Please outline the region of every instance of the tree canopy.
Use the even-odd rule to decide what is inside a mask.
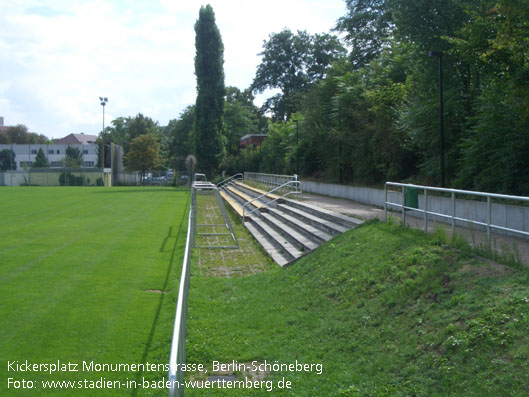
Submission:
[[[147,133],[134,138],[130,143],[130,148],[124,159],[126,168],[130,171],[139,171],[141,176],[142,182],[146,172],[159,166],[161,161],[159,156],[160,146],[153,134]]]
[[[33,133],[28,131],[28,128],[24,125],[20,124],[15,126],[8,127],[5,132],[0,132],[0,144],[44,144],[49,142],[49,139],[45,136],[41,134]]]
[[[269,99],[265,105],[274,112],[275,120],[269,126],[268,138],[262,146],[262,152],[250,154],[247,163],[262,172],[293,173],[296,168],[304,175],[331,181],[360,184],[380,184],[388,179],[436,185],[440,180],[439,118],[439,60],[428,56],[428,51],[441,51],[443,67],[445,152],[445,174],[450,187],[514,194],[529,194],[529,89],[529,0],[417,0],[346,0],[347,12],[336,25],[350,51],[346,58],[339,52],[330,56],[322,73],[309,74],[310,37],[301,31],[296,35],[287,30],[271,35],[263,48],[263,59],[257,70],[252,88],[259,93],[268,88],[279,88],[281,93]],[[300,138],[293,140],[294,113]]]
[[[12,150],[8,149],[2,149],[4,150],[0,150],[0,171],[15,170],[16,170],[15,154]]]
[[[280,120],[288,119],[299,107],[302,92],[312,83],[324,77],[326,69],[337,59],[345,55],[345,50],[336,36],[328,34],[319,34],[312,36],[305,31],[299,31],[295,35],[287,28],[278,33],[271,34],[268,41],[263,43],[262,60],[258,68],[252,86],[253,91],[262,93],[267,89],[278,88],[282,93],[269,99],[264,106],[266,110],[272,111],[275,119]]]

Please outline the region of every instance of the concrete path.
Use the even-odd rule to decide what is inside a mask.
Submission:
[[[310,193],[303,193],[303,200],[304,202],[343,214],[367,220],[377,218],[383,221],[384,217],[384,209],[355,202],[350,200],[317,195]],[[521,238],[505,236],[495,233],[491,233],[492,247],[503,255],[508,256],[515,255],[522,264],[529,266],[529,238],[519,237]],[[475,230],[469,230],[468,228],[456,227],[456,233],[465,237],[472,246],[487,246],[486,232]],[[424,229],[424,223],[423,218],[417,218],[406,215],[406,225],[420,229]],[[429,220],[427,227],[428,232],[432,232],[439,227],[443,227],[446,231],[448,237],[450,234],[450,225]],[[400,220],[401,215],[395,211],[392,215]]]

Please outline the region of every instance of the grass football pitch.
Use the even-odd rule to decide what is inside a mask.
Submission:
[[[62,187],[19,187],[0,189],[0,378],[0,395],[145,395],[167,395],[167,390],[135,389],[132,382],[154,381],[167,376],[162,364],[167,364],[172,335],[179,277],[186,235],[189,191],[161,187],[151,188],[127,187],[120,188]],[[71,381],[75,388],[44,386],[47,381]],[[141,363],[153,363],[154,367],[134,367]]]

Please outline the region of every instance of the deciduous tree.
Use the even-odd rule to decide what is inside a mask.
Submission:
[[[271,34],[268,41],[263,42],[262,62],[258,67],[252,86],[253,91],[262,93],[267,89],[280,89],[282,93],[269,99],[264,106],[266,110],[272,110],[275,120],[284,120],[289,118],[299,107],[304,90],[312,83],[325,76],[325,71],[332,62],[345,55],[345,50],[336,37],[329,34],[324,34],[312,36],[305,31],[299,31],[295,35],[287,28],[278,33]]]
[[[148,170],[158,167],[160,163],[159,150],[160,152],[160,145],[152,134],[145,134],[133,139],[130,144],[130,148],[124,159],[125,160],[126,168],[130,171],[139,171],[143,182],[145,174]]]

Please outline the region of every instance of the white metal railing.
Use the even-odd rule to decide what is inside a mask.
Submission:
[[[219,188],[219,189],[223,186],[237,180],[243,180],[244,176],[242,173],[238,173],[234,175],[233,175],[217,184],[217,188]]]
[[[193,192],[195,189],[191,188],[191,203],[189,211],[186,243],[180,280],[172,343],[169,364],[169,370],[168,374],[169,382],[169,397],[179,397],[184,395],[184,374],[182,371],[181,365],[185,363],[185,344],[187,311],[187,305],[190,277],[191,248],[194,244],[194,238],[196,218],[195,219],[196,209],[196,197]]]
[[[498,199],[513,200],[529,202],[529,197],[517,196],[453,189],[426,186],[391,182],[386,182],[384,192],[384,219],[387,220],[387,214],[388,206],[401,208],[402,222],[404,226],[406,223],[406,210],[410,210],[423,213],[425,232],[427,229],[428,215],[432,215],[451,220],[451,231],[453,236],[455,231],[456,221],[482,226],[486,228],[487,236],[487,240],[490,244],[491,238],[491,229],[496,229],[513,233],[529,236],[529,232],[497,225],[492,223],[492,199]],[[456,216],[456,195],[468,195],[481,197],[485,197],[487,201],[487,217],[486,222],[479,221]],[[451,199],[451,214],[449,215],[428,210],[428,191],[450,193]],[[424,190],[424,209],[407,206],[405,198],[406,194],[406,189],[411,189]],[[402,194],[402,204],[388,201],[388,187],[400,187]]]
[[[193,176],[193,181],[200,182],[207,182],[207,179],[205,174],[199,173],[195,173]]]
[[[267,187],[271,187],[283,185],[287,182],[292,181],[298,181],[298,176],[294,174],[295,175],[286,175],[268,174],[260,173],[244,172],[244,180],[251,180],[259,183]]]
[[[217,236],[230,235],[233,241],[233,245],[218,245],[198,246],[195,248],[219,248],[234,249],[239,248],[238,241],[235,235],[229,216],[227,212],[222,198],[216,185],[210,182],[201,182],[193,182],[193,190],[195,193],[195,197],[198,192],[212,192],[215,198],[223,219],[223,224],[195,224],[194,226],[195,236]],[[214,228],[219,226],[224,226],[228,231],[228,233],[211,231],[205,233],[201,233],[198,231],[200,227]]]
[[[295,190],[290,190],[286,192],[282,195],[275,198],[265,203],[263,203],[266,207],[280,199],[285,197],[290,194],[302,194],[301,182],[297,181],[289,181],[251,200],[244,203],[243,208],[243,223],[246,219],[246,208],[255,201],[259,200],[270,195],[279,190],[283,190],[287,187],[295,185]],[[249,211],[247,215],[249,215],[259,209],[257,207],[250,211]]]

